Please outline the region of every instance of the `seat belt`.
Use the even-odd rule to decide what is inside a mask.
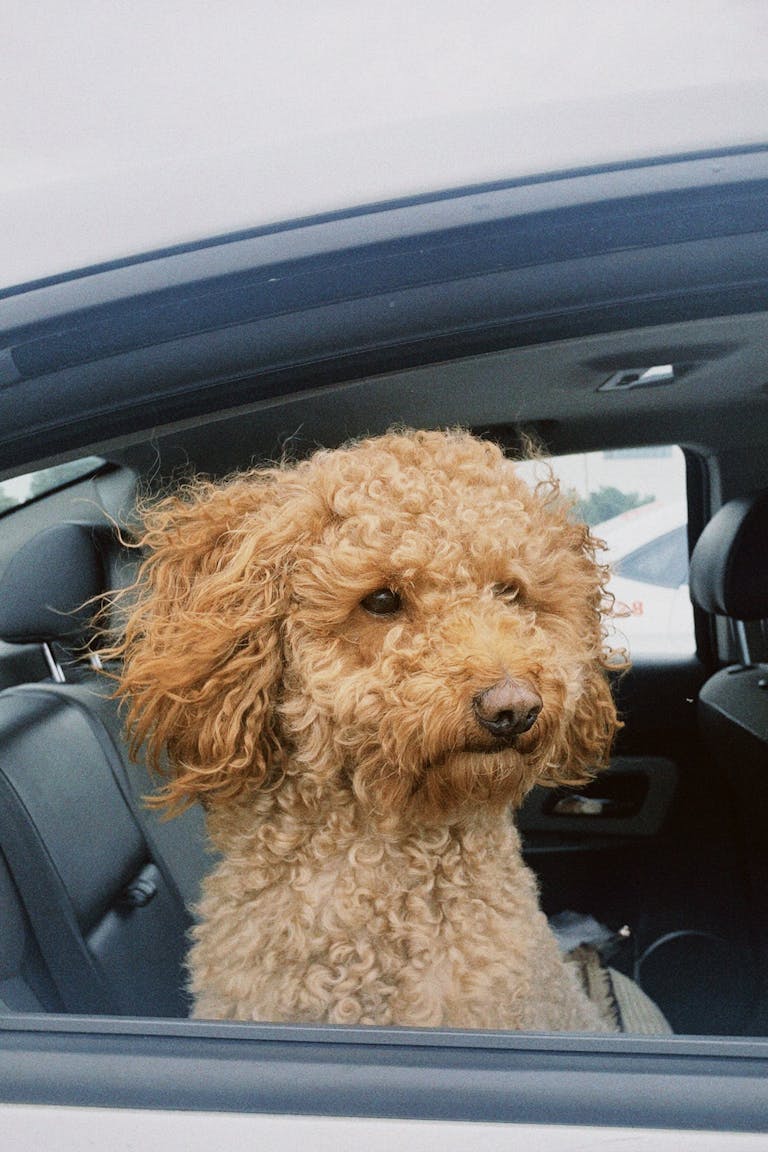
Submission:
[[[103,973],[87,947],[74,914],[66,888],[28,810],[9,778],[0,770],[0,840],[7,863],[25,907],[43,957],[67,1011],[91,1014],[107,1014],[116,1010]]]

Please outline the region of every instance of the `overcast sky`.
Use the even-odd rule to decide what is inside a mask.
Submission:
[[[742,142],[768,138],[768,3],[763,0],[634,0],[537,1],[359,0],[4,0],[0,172],[3,280],[7,283],[79,263],[199,235],[200,230],[242,226],[439,184],[520,174],[554,166],[648,153],[659,139],[663,151],[685,141]]]

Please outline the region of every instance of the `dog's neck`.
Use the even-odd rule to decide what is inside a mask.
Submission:
[[[294,777],[284,781],[280,788],[269,792],[255,792],[228,803],[217,805],[208,812],[209,832],[214,843],[221,852],[231,853],[235,844],[242,850],[267,854],[273,861],[293,859],[307,852],[317,860],[363,844],[381,846],[390,851],[409,851],[409,845],[418,845],[420,853],[428,843],[437,851],[449,843],[485,852],[502,841],[519,845],[510,810],[502,806],[480,806],[446,814],[442,820],[434,818],[426,822],[416,813],[381,813],[367,809],[358,802],[350,789],[339,785],[307,786],[306,780]]]

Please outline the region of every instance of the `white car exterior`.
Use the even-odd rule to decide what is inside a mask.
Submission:
[[[691,654],[695,648],[693,612],[688,590],[687,510],[683,501],[666,502],[655,501],[621,514],[594,527],[593,534],[606,543],[608,560],[613,572],[609,588],[616,600],[614,621],[610,641],[612,647],[627,647],[631,656],[639,654]]]

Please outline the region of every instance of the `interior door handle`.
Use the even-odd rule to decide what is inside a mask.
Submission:
[[[633,814],[637,806],[618,799],[607,797],[595,797],[578,794],[572,794],[558,799],[551,809],[550,814],[556,817],[585,817],[593,819],[613,817],[626,817]]]

